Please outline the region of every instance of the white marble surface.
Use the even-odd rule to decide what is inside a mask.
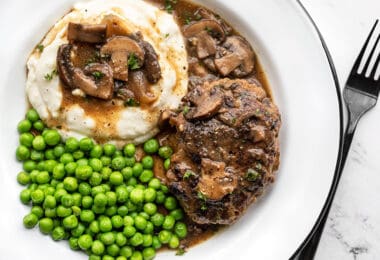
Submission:
[[[380,259],[380,120],[380,104],[377,107],[364,116],[358,127],[335,200],[327,222],[317,255],[316,260],[325,260],[355,259],[359,260]],[[323,35],[330,50],[337,70],[340,83],[343,86],[355,59],[359,52],[376,18],[380,18],[380,0],[301,0],[314,19]]]

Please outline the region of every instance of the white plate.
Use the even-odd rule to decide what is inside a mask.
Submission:
[[[314,28],[304,12],[296,1],[263,0],[225,0],[221,1],[207,0],[201,2],[215,10],[234,25],[253,45],[266,71],[273,89],[275,99],[281,110],[283,122],[281,133],[281,165],[276,183],[256,205],[252,206],[240,221],[216,235],[211,239],[191,249],[181,259],[262,259],[269,260],[288,259],[301,243],[311,229],[324,203],[333,179],[338,152],[341,126],[340,105],[335,84],[325,52]],[[15,150],[18,144],[16,125],[23,116],[26,108],[24,88],[25,82],[25,63],[29,53],[54,23],[58,19],[67,12],[74,1],[28,0],[0,1],[1,40],[0,57],[0,113],[1,117],[0,136],[0,259],[87,259],[84,254],[71,251],[65,242],[54,243],[49,236],[44,236],[37,230],[27,230],[23,228],[22,219],[29,209],[21,204],[18,197],[22,188],[16,183],[16,176],[21,166],[15,159]],[[159,253],[157,259],[180,259],[172,252]]]

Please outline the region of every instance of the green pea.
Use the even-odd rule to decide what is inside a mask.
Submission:
[[[48,234],[52,232],[54,227],[54,224],[52,219],[50,218],[42,218],[39,222],[39,227],[40,231],[44,234]]]
[[[60,158],[60,162],[64,164],[67,164],[74,161],[74,159],[72,155],[68,153],[63,153],[65,154],[62,154]]]
[[[182,210],[183,209],[178,208],[173,210],[170,213],[171,217],[172,215],[176,221],[181,220],[184,218],[184,214]]]
[[[17,127],[19,132],[20,133],[24,133],[29,132],[32,126],[31,122],[29,120],[25,119],[25,120],[20,121]]]
[[[119,215],[123,217],[127,215],[128,213],[128,207],[124,205],[123,205],[119,207],[118,206],[117,212]]]
[[[19,140],[20,144],[26,146],[26,147],[30,148],[32,147],[32,143],[34,139],[34,138],[33,134],[32,134],[28,132],[26,133],[22,133],[19,138]]]
[[[104,187],[101,185],[93,187],[92,186],[91,192],[91,194],[94,198],[97,194],[101,193],[104,193],[105,191]]]
[[[133,167],[136,161],[137,160],[133,157],[126,157],[125,159],[125,163],[127,167]]]
[[[83,195],[83,196],[90,195],[91,193],[91,185],[85,182],[81,182],[83,183],[80,183],[78,189],[79,193]]]
[[[158,237],[159,241],[163,244],[165,244],[169,243],[170,240],[172,236],[172,233],[170,231],[166,230],[163,230],[159,232]]]
[[[23,166],[23,170],[27,172],[30,172],[36,169],[37,167],[37,163],[35,161],[31,160],[26,160],[28,161],[24,161]]]
[[[65,233],[65,229],[64,231],[63,227],[58,226],[54,228],[51,235],[53,240],[56,241],[62,240],[64,239],[66,234]]]
[[[146,203],[144,206],[144,212],[145,212],[150,215],[154,215],[157,211],[157,206],[153,203]]]
[[[131,177],[127,182],[127,185],[130,186],[136,186],[137,184],[137,179],[135,177]]]
[[[174,232],[178,237],[182,239],[186,237],[187,235],[187,228],[186,224],[183,223],[183,222],[179,222],[175,224],[174,228]]]
[[[103,152],[103,150],[102,146],[98,145],[93,145],[95,146],[91,149],[90,153],[90,157],[93,158],[98,158],[98,159],[102,156]]]
[[[32,213],[38,217],[39,220],[42,216],[43,217],[44,212],[41,206],[33,206],[31,210],[31,214]]]
[[[91,151],[94,146],[94,145],[93,141],[89,138],[85,137],[86,138],[82,138],[79,142],[79,147],[82,151],[86,152],[87,151]]]
[[[106,144],[103,146],[104,154],[107,156],[113,156],[114,152],[115,154],[116,149],[115,145],[111,144]]]
[[[174,227],[175,221],[174,217],[173,217],[169,215],[165,216],[165,217],[164,221],[162,225],[163,229],[170,230]]]
[[[152,154],[157,152],[159,148],[159,144],[157,140],[155,139],[151,139],[145,142],[143,147],[145,152],[148,154]]]
[[[80,193],[76,192],[72,194],[73,198],[73,206],[81,207],[79,206],[81,206],[82,196]]]
[[[173,153],[173,151],[171,147],[168,146],[164,146],[159,148],[158,153],[161,158],[166,159],[170,158],[170,157]]]
[[[76,191],[78,187],[78,182],[76,178],[72,177],[66,177],[63,182],[64,186],[64,187],[67,191],[72,192]]]
[[[76,178],[80,179],[81,180],[86,180],[92,176],[93,170],[90,166],[86,165],[81,165],[76,168],[75,173]]]
[[[76,170],[76,169],[78,166],[76,162],[71,162],[67,163],[64,167],[64,169],[68,176],[73,176]]]
[[[140,230],[144,230],[146,227],[147,223],[146,219],[140,216],[136,216],[134,220],[135,222],[135,227]]]
[[[152,247],[157,250],[161,248],[162,246],[161,242],[160,242],[158,237],[157,236],[153,236],[152,243]]]
[[[155,178],[154,178],[150,180],[148,186],[153,189],[157,190],[160,189],[161,185],[161,183],[159,179]]]
[[[93,198],[91,196],[85,195],[87,196],[83,196],[82,199],[82,206],[84,209],[88,209],[92,207],[93,203]]]
[[[74,238],[75,237],[79,238],[85,231],[86,227],[81,223],[79,223],[77,227],[71,230],[71,234]]]
[[[143,202],[144,198],[144,190],[137,188],[136,188],[132,190],[130,194],[130,198],[133,203],[138,204]]]
[[[151,219],[150,218],[150,215],[145,212],[139,212],[139,214],[137,214],[147,220]],[[141,209],[140,209],[142,205],[140,203],[138,211],[141,211]]]
[[[137,232],[130,238],[130,240],[129,241],[132,246],[136,247],[140,245],[142,245],[143,241],[143,235],[141,233]]]
[[[29,174],[25,172],[20,172],[17,176],[17,180],[19,184],[23,185],[27,185],[31,182],[31,178]]]
[[[166,196],[162,191],[157,191],[156,194],[156,200],[155,200],[157,204],[163,204],[165,202]]]
[[[88,159],[84,158],[82,158],[76,161],[76,162],[78,166],[87,166],[88,164]]]
[[[36,177],[36,182],[39,184],[44,184],[49,182],[50,180],[50,176],[48,172],[46,171],[42,171],[38,172],[38,173]]]
[[[46,196],[50,195],[54,197],[54,196],[56,189],[54,187],[50,186],[48,187],[44,190],[45,196]],[[55,201],[55,198],[54,199]]]
[[[103,165],[101,160],[96,158],[93,158],[89,160],[89,166],[94,170],[92,171],[99,172],[102,170],[103,166]]]
[[[48,208],[52,209],[56,207],[56,201],[55,197],[51,195],[47,195],[45,198],[43,205],[43,206],[45,209]]]
[[[99,227],[101,232],[107,232],[112,230],[112,223],[110,218],[109,217],[103,216],[103,217],[99,219]]]
[[[56,146],[55,146],[53,150],[54,156],[57,158],[61,157],[65,152],[65,149],[63,145],[61,144]]]
[[[72,250],[78,250],[79,248],[78,242],[78,238],[72,237],[70,237],[69,240],[69,245]]]
[[[111,217],[115,215],[116,215],[117,211],[117,207],[115,206],[109,206],[111,207],[107,207],[105,213],[105,215]]]
[[[31,195],[32,202],[35,204],[40,204],[44,201],[45,197],[44,192],[42,190],[38,189],[33,191],[32,191],[30,195]]]
[[[95,220],[91,222],[89,226],[90,231],[95,234],[99,233],[100,232],[99,223],[97,220]]]
[[[17,160],[21,161],[25,161],[30,158],[31,153],[28,147],[24,146],[25,145],[21,145],[17,148],[16,152],[16,156]]]
[[[123,175],[119,172],[112,172],[109,179],[110,184],[115,185],[113,186],[118,186],[122,184],[123,184]]]
[[[58,163],[57,161],[53,160],[46,160],[45,163],[45,170],[49,172],[50,173],[52,173],[54,168]]]
[[[36,151],[41,151],[45,149],[46,148],[46,144],[44,138],[41,136],[36,136],[33,141],[32,144],[33,149],[38,150]]]
[[[111,164],[113,169],[116,170],[122,170],[126,165],[124,157],[120,156],[118,156],[113,159],[112,160]]]
[[[78,225],[78,220],[76,216],[75,215],[71,215],[66,217],[65,217],[62,222],[64,228],[69,229],[73,229],[77,227]]]
[[[146,248],[145,248],[142,253],[143,257],[144,260],[151,260],[155,258],[156,254],[155,249],[150,247]]]
[[[45,127],[44,123],[40,120],[37,121],[33,123],[33,128],[40,132],[41,132],[43,131]]]
[[[133,253],[133,249],[129,246],[124,246],[120,249],[119,253],[120,255],[125,257],[127,258],[131,257]]]
[[[28,120],[32,123],[33,123],[39,120],[40,118],[36,110],[34,109],[29,109],[26,114],[26,116],[27,120]]]
[[[123,233],[119,232],[116,235],[115,239],[115,243],[119,246],[121,247],[125,245],[126,245],[127,241],[127,239],[124,235]]]
[[[124,203],[128,200],[129,194],[127,189],[125,188],[127,187],[122,186],[118,186],[116,189],[117,201],[120,203]]]
[[[85,153],[83,151],[79,150],[76,151],[72,153],[74,159],[77,160],[83,159],[85,157]]]
[[[61,188],[58,188],[58,186],[54,195],[56,200],[57,201],[61,201],[62,196],[68,193],[67,192],[65,189]]]
[[[39,218],[35,214],[31,213],[27,214],[23,219],[23,223],[26,228],[30,229],[36,226],[38,222]]]
[[[136,228],[134,226],[128,225],[126,226],[125,226],[123,230],[123,234],[128,238],[132,237],[136,232]]]
[[[110,255],[114,257],[117,256],[120,250],[119,246],[117,244],[113,244],[107,247],[107,251],[108,255]]]
[[[141,252],[137,251],[133,252],[133,253],[130,259],[131,260],[143,260],[143,256]]]
[[[143,165],[141,163],[137,163],[133,166],[132,170],[133,168],[133,176],[135,177],[139,177],[143,171]]]
[[[135,155],[136,149],[135,145],[131,143],[132,144],[128,144],[124,147],[123,151],[125,156],[130,157],[131,157]]]
[[[151,222],[152,222],[154,226],[159,227],[161,227],[163,223],[165,218],[163,214],[159,213],[155,213],[151,218]]]
[[[46,144],[50,146],[54,146],[61,142],[61,137],[57,130],[47,130],[43,137]]]
[[[52,218],[52,219],[56,217],[57,216],[56,209],[57,208],[45,208],[44,213],[45,217]]]
[[[117,149],[113,155],[113,158],[118,157],[123,157],[123,155],[122,151],[118,150]]]
[[[107,197],[104,193],[100,193],[96,195],[94,199],[94,205],[101,207],[103,207],[107,205],[108,199],[107,201]]]
[[[176,209],[178,205],[177,200],[172,196],[170,196],[166,198],[164,204],[165,208],[169,210],[173,210]]]
[[[79,237],[78,242],[79,247],[83,250],[87,250],[87,249],[91,248],[93,241],[92,237],[89,235],[88,234],[84,234]]]
[[[101,156],[101,157],[100,159],[104,167],[107,167],[111,165],[111,163],[112,159],[110,157],[106,156]]]
[[[171,162],[170,158],[169,158],[165,160],[164,163],[164,169],[167,170],[170,168],[170,164]]]
[[[88,181],[89,181],[90,185],[95,186],[97,186],[101,184],[102,182],[102,176],[101,174],[97,172],[93,172],[91,176]]]
[[[60,163],[58,164],[54,167],[52,175],[54,179],[59,180],[63,179],[65,176],[65,168],[64,164]]]
[[[71,208],[67,208],[61,205],[59,205],[56,210],[56,212],[57,216],[62,218],[70,216],[72,214],[72,210]]]
[[[80,214],[80,220],[84,222],[90,223],[91,222],[95,219],[95,217],[94,213],[90,210],[82,210]]]
[[[55,160],[56,158],[54,154],[54,150],[53,149],[49,149],[45,151],[45,158],[49,160]]]
[[[113,232],[107,232],[100,235],[100,240],[106,245],[110,245],[114,243],[115,241],[115,236]]]
[[[104,251],[105,251],[105,247],[103,243],[99,240],[95,240],[92,244],[91,248],[91,252],[96,255],[103,255]]]
[[[123,226],[124,222],[123,223],[123,218],[119,215],[114,215],[114,217],[113,215],[111,219],[112,225],[113,227],[118,229],[119,228]]]
[[[102,257],[98,255],[91,254],[88,259],[89,260],[102,260]]]
[[[128,215],[126,217],[125,215],[123,219],[124,223],[124,226],[133,226],[134,224],[134,218]]]
[[[139,177],[139,180],[143,183],[147,183],[153,178],[154,174],[152,170],[143,170],[143,171]]]
[[[72,137],[70,137],[66,140],[65,145],[65,150],[69,152],[74,152],[78,150],[79,148],[79,142],[76,138]]]
[[[145,247],[150,247],[152,244],[152,235],[148,234],[144,234],[143,237],[143,242],[142,246]]]

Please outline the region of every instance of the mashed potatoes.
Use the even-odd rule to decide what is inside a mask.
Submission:
[[[145,2],[138,0],[96,0],[75,5],[72,11],[55,24],[41,43],[45,47],[42,52],[38,50],[34,51],[27,62],[28,73],[26,87],[27,95],[31,104],[38,112],[43,120],[51,127],[59,129],[63,136],[73,136],[77,137],[88,136],[102,142],[111,142],[121,145],[130,142],[137,144],[143,142],[158,133],[157,122],[161,112],[166,109],[172,109],[176,108],[187,91],[187,55],[180,29],[171,15]],[[74,92],[73,98],[67,97],[63,86],[55,72],[57,68],[56,59],[59,46],[68,42],[67,37],[67,27],[69,22],[93,24],[100,24],[104,18],[110,15],[116,16],[121,19],[131,33],[141,32],[145,40],[151,44],[158,55],[162,76],[160,80],[151,87],[154,95],[158,96],[157,100],[148,107],[126,107],[121,103],[113,102],[104,107],[99,107],[97,102],[90,104],[86,104],[86,99],[80,97],[84,102],[77,102],[80,98],[74,95],[82,94]]]

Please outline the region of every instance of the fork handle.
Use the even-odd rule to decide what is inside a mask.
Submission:
[[[318,220],[309,236],[305,241],[305,242],[298,252],[289,259],[294,260],[309,260],[314,259],[325,224],[327,220],[332,203],[341,177],[350,148],[357,125],[363,113],[355,113],[357,112],[350,109],[348,109],[348,122],[345,133],[343,139],[343,144],[341,156],[339,165],[337,171],[336,176],[334,180],[324,207],[318,219]]]

